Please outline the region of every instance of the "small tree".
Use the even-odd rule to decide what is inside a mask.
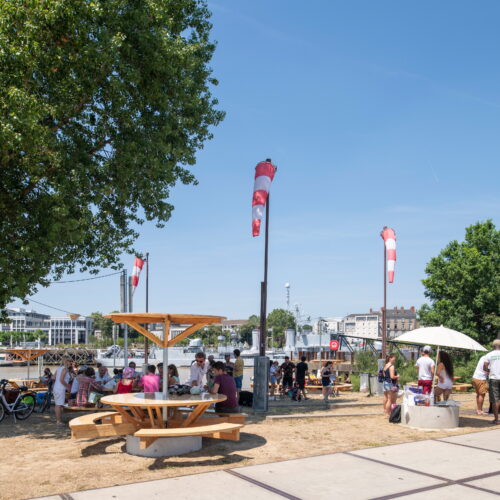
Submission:
[[[295,328],[295,318],[292,313],[283,309],[279,308],[273,310],[267,317],[267,328],[273,328],[273,333],[275,342],[282,346],[285,342],[285,330],[289,328]]]

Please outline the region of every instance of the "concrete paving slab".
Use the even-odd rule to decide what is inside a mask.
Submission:
[[[455,443],[500,452],[500,429],[493,430],[474,433],[456,436],[447,437],[438,439],[440,441]]]
[[[476,500],[485,500],[494,498],[498,499],[497,495],[459,485],[453,485],[445,487],[404,496],[404,499],[425,500],[455,500],[459,499]]]
[[[462,447],[465,453],[458,452],[458,446],[440,441],[422,441],[356,451],[350,452],[354,455],[361,456],[404,467],[417,471],[452,480],[456,480],[492,472],[500,471],[500,454],[492,452]]]
[[[276,500],[284,498],[237,477],[231,475],[223,471],[164,479],[155,481],[150,481],[94,490],[71,493],[71,497],[76,500],[134,500],[142,498],[154,499],[175,498],[175,500],[191,500],[195,498],[212,499],[222,496],[227,496],[241,500],[255,500],[256,498],[268,500]]]
[[[239,468],[235,469],[237,473],[269,485],[290,495],[294,495],[304,500],[316,500],[322,498],[346,498],[350,500],[365,499],[380,496],[394,494],[408,490],[445,483],[435,479],[365,460],[349,455],[339,453],[330,455],[313,457]]]
[[[480,479],[465,483],[475,486],[487,489],[495,492],[500,494],[500,470],[498,475],[489,477],[488,478]]]

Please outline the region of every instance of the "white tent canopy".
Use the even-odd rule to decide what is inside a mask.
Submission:
[[[486,351],[486,349],[469,336],[454,330],[440,326],[438,327],[427,327],[419,328],[403,334],[393,340],[395,343],[404,343],[461,349],[479,351]]]

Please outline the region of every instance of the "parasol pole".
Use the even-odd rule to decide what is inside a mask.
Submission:
[[[146,288],[145,286],[146,292],[145,303],[146,313],[150,312],[149,311],[149,254],[147,251],[146,256]],[[144,348],[144,363],[147,368],[148,363],[148,359],[149,341],[147,337],[145,337]],[[149,323],[145,325],[145,329],[149,330]]]

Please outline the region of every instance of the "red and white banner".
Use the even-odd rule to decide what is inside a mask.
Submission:
[[[388,273],[389,283],[393,283],[394,279],[394,274],[396,258],[396,237],[395,232],[392,228],[384,227],[381,233],[381,237],[383,238],[386,249],[387,255],[387,267]]]
[[[140,259],[139,257],[135,257],[133,270],[132,273],[132,293],[134,293],[137,286],[138,286],[139,280],[139,276],[142,270],[144,264],[144,260]]]
[[[266,160],[257,164],[255,171],[255,178],[252,205],[252,233],[254,237],[260,235],[260,230],[261,220],[263,216],[271,184],[275,174],[276,168],[270,161]]]

